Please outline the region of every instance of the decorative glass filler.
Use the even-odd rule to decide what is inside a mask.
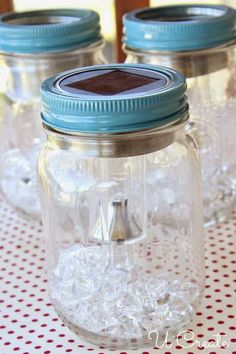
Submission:
[[[189,117],[187,101],[185,96],[186,84],[183,76],[174,70],[156,66],[144,65],[113,64],[82,68],[59,74],[46,80],[41,86],[42,102],[42,119],[47,138],[39,158],[39,172],[41,188],[43,221],[49,270],[49,290],[51,299],[58,314],[69,327],[81,336],[98,345],[113,348],[134,348],[154,344],[149,338],[152,331],[158,331],[160,336],[172,335],[189,324],[200,301],[204,287],[203,223],[201,201],[200,177],[197,148],[193,139],[184,129]]]
[[[180,5],[165,7],[141,9],[128,13],[124,18],[124,50],[127,54],[127,63],[145,63],[169,66],[181,72],[187,77],[188,91],[188,100],[190,105],[191,121],[187,128],[193,135],[199,146],[202,163],[204,213],[206,225],[225,219],[235,207],[236,199],[236,152],[235,137],[236,93],[236,58],[235,53],[236,33],[235,29],[236,21],[236,11],[230,7],[213,5]]]
[[[0,189],[9,202],[29,218],[40,218],[40,206],[38,192],[38,184],[36,170],[37,159],[43,137],[41,131],[39,115],[40,111],[40,98],[39,89],[41,82],[49,76],[74,67],[97,64],[101,64],[105,62],[101,49],[103,45],[100,29],[98,13],[88,10],[77,10],[50,10],[16,13],[7,13],[0,17],[0,62],[1,84],[2,89],[0,131],[1,136],[0,159]]]

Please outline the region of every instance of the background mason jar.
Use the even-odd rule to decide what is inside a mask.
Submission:
[[[3,193],[8,202],[26,216],[30,218],[40,219],[40,208],[36,168],[38,155],[44,137],[41,129],[39,88],[42,81],[53,74],[75,67],[105,63],[105,59],[102,53],[103,41],[100,33],[99,16],[95,12],[88,10],[44,10],[39,11],[16,13],[3,15],[0,20],[0,70],[3,80],[1,96],[1,113],[0,132],[1,136],[0,161],[0,186]]]
[[[193,135],[200,149],[203,185],[204,213],[206,225],[225,219],[235,207],[236,197],[236,155],[234,139],[234,117],[236,113],[236,81],[235,34],[234,29],[236,17],[236,11],[224,6],[208,5],[180,5],[170,7],[150,8],[135,11],[128,14],[124,17],[124,49],[127,54],[127,63],[144,63],[170,66],[183,73],[187,78],[188,91],[187,93],[190,106],[191,120],[187,128]]]

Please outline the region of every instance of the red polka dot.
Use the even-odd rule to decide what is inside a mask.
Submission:
[[[28,354],[32,351],[26,352],[26,348],[21,347],[22,341],[28,340],[39,354],[53,354],[59,352],[58,348],[64,348],[61,352],[65,353],[72,352],[80,352],[79,348],[84,348],[84,351],[100,354],[107,353],[103,348],[104,344],[100,348],[101,352],[97,353],[96,349],[90,348],[89,344],[78,345],[77,340],[68,337],[69,333],[58,318],[54,318],[55,314],[51,309],[51,304],[47,298],[46,280],[43,274],[44,268],[44,258],[40,246],[41,241],[38,232],[42,232],[36,227],[31,228],[26,222],[22,222],[10,209],[0,204],[1,241],[0,246],[2,258],[7,264],[4,268],[2,280],[4,299],[0,299],[3,310],[3,318],[7,319],[7,326],[1,327],[3,341],[10,344],[4,348],[6,352],[15,352],[21,354]],[[218,226],[219,236],[216,231],[217,226],[207,230],[206,246],[207,280],[205,296],[202,305],[202,310],[196,313],[198,331],[193,327],[196,338],[204,338],[204,334],[209,330],[212,335],[219,331],[219,325],[225,329],[225,340],[231,341],[232,348],[236,342],[235,333],[236,328],[234,318],[235,320],[233,300],[236,290],[235,286],[236,280],[234,263],[236,264],[234,248],[236,232],[236,212],[233,221],[228,219],[228,232],[224,224]],[[148,246],[148,261],[152,256],[152,248]],[[1,214],[5,210],[4,222],[1,223]],[[188,354],[198,354],[191,348]],[[20,292],[24,299],[18,299]],[[142,354],[150,352],[140,350]],[[171,354],[171,350],[165,352],[165,354]],[[214,249],[209,249],[209,243]],[[225,294],[221,289],[227,289]],[[210,354],[215,354],[215,348]],[[45,334],[41,334],[40,327]],[[8,237],[2,237],[5,233]],[[179,353],[183,347],[179,347]],[[40,338],[44,338],[41,342]],[[173,352],[175,347],[173,344]]]

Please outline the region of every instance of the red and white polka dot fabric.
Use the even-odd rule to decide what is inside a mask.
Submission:
[[[189,332],[181,335],[175,340],[169,342],[161,348],[143,349],[136,351],[113,351],[96,347],[83,341],[66,328],[56,314],[47,295],[47,283],[44,267],[44,254],[41,244],[42,233],[41,229],[27,223],[16,215],[8,205],[1,201],[0,206],[0,337],[0,354],[62,354],[66,353],[81,354],[87,353],[100,354],[114,353],[121,354],[129,353],[136,354],[153,354],[157,353],[166,354],[180,353],[187,354],[195,354],[203,352],[205,354],[217,354],[221,353],[236,354],[236,214],[230,220],[206,231],[206,271],[207,275],[204,299],[196,315]]]

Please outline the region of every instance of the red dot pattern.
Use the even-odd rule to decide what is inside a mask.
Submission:
[[[204,354],[225,353],[229,354],[236,353],[236,222],[236,214],[228,221],[207,230],[205,235],[206,261],[206,287],[202,304],[198,309],[191,327],[194,338],[188,335],[185,341],[184,335],[167,343],[163,348],[143,349],[133,351],[125,350],[118,351],[95,347],[79,338],[67,328],[63,324],[56,314],[47,295],[44,252],[42,248],[42,231],[39,225],[27,223],[22,219],[4,202],[0,199],[0,283],[2,288],[0,294],[0,354],[63,354],[67,353],[78,354],[90,353],[101,354],[113,353],[118,354],[152,354],[156,353],[165,354],[181,353],[186,354],[195,354],[203,352]],[[227,342],[229,348],[225,349],[215,347],[218,333],[221,337],[220,344]],[[210,348],[202,348],[197,345],[205,343],[211,344]]]

